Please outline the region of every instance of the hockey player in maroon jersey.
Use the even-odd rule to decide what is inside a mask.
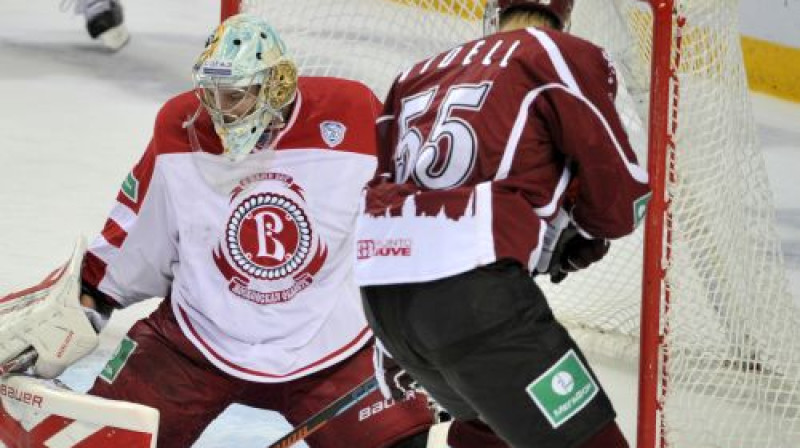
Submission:
[[[196,89],[171,98],[159,112],[150,144],[125,181],[105,227],[85,254],[82,272],[82,304],[92,310],[97,323],[112,310],[154,297],[166,297],[155,312],[133,326],[91,388],[91,394],[145,404],[160,410],[159,448],[189,447],[232,402],[279,412],[293,425],[304,421],[372,375],[372,337],[361,308],[359,291],[353,280],[353,232],[361,189],[375,171],[375,121],[382,105],[364,84],[340,79],[300,77],[279,36],[268,24],[255,17],[240,14],[219,25],[193,69]],[[385,400],[377,390],[306,439],[311,447],[413,448],[425,446],[433,419],[425,395],[412,393],[400,400]]]
[[[385,395],[396,394],[413,378],[459,421],[482,422],[513,447],[560,448],[612,448],[629,446],[615,421],[614,409],[578,347],[552,313],[535,281],[558,280],[599,260],[607,252],[609,240],[630,234],[641,221],[650,195],[646,170],[639,166],[614,106],[617,83],[613,66],[599,47],[566,33],[573,0],[502,0],[490,3],[485,16],[489,29],[498,24],[500,31],[412,65],[395,79],[377,123],[379,138],[378,171],[367,187],[357,226],[356,282],[361,286],[367,318],[383,348],[376,352],[376,372]]]

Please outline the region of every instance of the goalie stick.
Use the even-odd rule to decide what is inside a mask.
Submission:
[[[28,349],[16,357],[4,363],[0,364],[0,377],[4,376],[11,373],[21,372],[33,365],[37,357],[36,351],[32,349]]]
[[[343,413],[359,402],[365,397],[378,388],[377,381],[374,375],[370,377],[320,411],[303,422],[277,441],[270,444],[268,448],[288,448],[301,441],[319,429],[337,416]]]

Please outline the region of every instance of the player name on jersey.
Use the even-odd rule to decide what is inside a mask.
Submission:
[[[484,48],[488,40],[483,39],[474,42],[470,45],[455,47],[448,52],[431,58],[420,64],[415,65],[400,75],[399,80],[401,82],[407,79],[410,74],[425,74],[429,69],[434,70],[443,69],[456,64],[463,66],[478,64],[485,66],[496,65],[502,68],[506,67],[520,44],[519,39],[505,41],[501,39],[492,43],[490,47]]]

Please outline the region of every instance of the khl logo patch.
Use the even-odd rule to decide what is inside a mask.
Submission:
[[[545,372],[527,386],[526,391],[554,428],[557,428],[584,408],[599,393],[599,388],[595,381],[574,350],[571,350]]]
[[[343,140],[347,129],[345,125],[336,121],[324,121],[320,123],[320,129],[322,137],[328,146],[332,148],[338,146]]]
[[[110,384],[114,382],[120,372],[127,362],[129,358],[133,353],[138,345],[135,341],[126,336],[121,341],[116,351],[113,356],[104,367],[99,376],[104,380]]]

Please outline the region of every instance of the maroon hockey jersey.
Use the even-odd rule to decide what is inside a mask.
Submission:
[[[619,238],[632,232],[642,219],[649,194],[647,173],[637,162],[614,105],[617,86],[615,68],[601,49],[585,40],[563,33],[530,28],[501,33],[466,43],[417,64],[400,74],[393,84],[377,124],[380,141],[378,173],[366,189],[357,228],[357,283],[367,285],[428,281],[460,273],[502,258],[513,258],[533,269],[538,262],[546,225],[563,206],[583,235],[596,238]]]

